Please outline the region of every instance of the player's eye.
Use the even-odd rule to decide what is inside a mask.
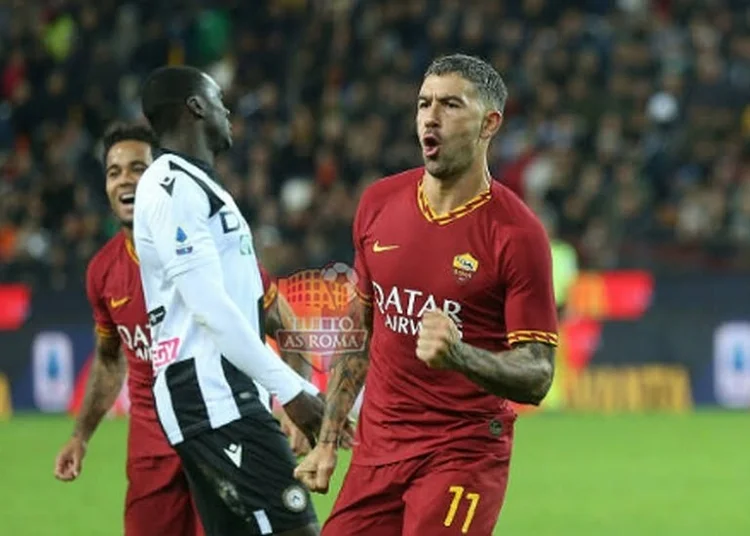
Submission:
[[[418,108],[422,109],[428,107],[428,102],[426,101],[420,101],[418,104]]]

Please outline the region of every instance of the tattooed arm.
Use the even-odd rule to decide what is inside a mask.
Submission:
[[[372,305],[364,303],[360,298],[355,298],[352,302],[349,314],[353,321],[355,326],[360,326],[365,332],[364,346],[360,352],[345,353],[338,357],[333,366],[328,385],[327,401],[319,438],[319,443],[334,446],[338,445],[349,421],[349,414],[364,384],[369,364],[369,351],[370,337],[372,330]]]
[[[328,386],[326,405],[317,445],[295,470],[295,477],[312,491],[322,493],[328,492],[331,477],[335,469],[337,461],[337,450],[342,441],[346,441],[346,430],[349,414],[363,386],[369,365],[369,345],[372,326],[372,307],[358,299],[354,299],[350,308],[350,314],[356,325],[366,330],[364,345],[360,352],[342,354],[333,366]]]
[[[63,481],[73,481],[79,476],[89,440],[100,422],[115,401],[122,386],[126,370],[126,362],[120,351],[120,339],[116,336],[105,336],[96,333],[96,354],[90,370],[83,406],[77,419],[72,437],[66,443],[57,455],[54,472],[55,477]]]
[[[462,373],[475,383],[482,387],[490,393],[519,403],[538,405],[544,399],[552,383],[554,368],[554,347],[540,342],[532,342],[520,344],[505,352],[495,353],[475,347],[459,341],[450,345],[446,357],[452,368]]]
[[[95,356],[90,371],[82,407],[76,422],[73,435],[87,443],[102,419],[113,405],[119,394],[122,387],[126,372],[126,361],[120,350],[120,339],[116,336],[103,336],[97,333]]]
[[[265,334],[279,342],[278,331],[294,328],[296,320],[295,314],[288,302],[280,293],[276,292],[273,300],[266,310],[265,323]],[[290,446],[294,454],[298,456],[307,454],[311,448],[308,438],[291,420],[282,407],[279,421],[283,432],[289,439]],[[312,374],[312,366],[303,353],[286,350],[279,345],[278,350],[281,358],[302,377],[309,381]]]
[[[554,371],[554,347],[543,342],[526,342],[515,345],[511,350],[497,353],[481,349],[462,342],[457,327],[449,317],[440,311],[430,311],[424,315],[417,343],[417,357],[432,368],[449,369],[460,372],[490,393],[520,403],[538,405],[544,399],[551,385]]]
[[[267,310],[265,322],[265,330],[267,335],[278,340],[276,335],[279,330],[290,329],[295,325],[295,314],[291,307],[284,297],[279,293]],[[281,358],[302,377],[309,381],[312,371],[312,366],[302,353],[284,350],[279,348]]]

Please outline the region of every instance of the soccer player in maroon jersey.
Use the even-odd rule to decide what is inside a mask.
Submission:
[[[352,462],[332,513],[323,529],[324,536],[417,536],[447,534],[491,535],[506,492],[515,415],[508,401],[538,405],[545,396],[553,379],[553,356],[557,338],[549,243],[541,223],[516,195],[489,175],[487,160],[488,146],[501,125],[507,92],[500,75],[483,60],[463,55],[452,55],[435,60],[427,70],[418,96],[416,122],[425,166],[377,181],[364,192],[358,208],[353,231],[360,309],[354,311],[371,330],[368,352],[344,355],[334,367],[328,389],[327,408],[317,446],[297,468],[296,475],[314,491],[326,492],[336,460],[336,450],[344,420],[361,387],[366,385]]]
[[[56,460],[55,477],[70,482],[79,476],[89,440],[120,392],[127,369],[129,395],[131,401],[126,468],[128,480],[125,510],[125,536],[189,536],[203,533],[178,456],[167,441],[156,417],[152,393],[153,373],[150,358],[150,335],[137,258],[132,241],[132,224],[135,187],[141,175],[152,162],[156,139],[147,127],[136,125],[114,125],[105,136],[106,191],[113,211],[123,229],[101,249],[90,262],[86,276],[88,297],[92,307],[96,328],[96,349],[83,406],[77,419],[73,435],[61,450]],[[277,294],[276,286],[261,267],[265,291],[266,331],[272,333],[291,323],[292,308]],[[300,374],[309,375],[309,365],[297,353],[283,356]],[[301,432],[287,423],[298,443]]]

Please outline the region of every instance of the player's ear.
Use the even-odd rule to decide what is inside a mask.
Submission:
[[[187,98],[186,103],[189,111],[197,118],[201,119],[205,117],[206,113],[206,108],[204,100],[198,95],[193,95]]]
[[[497,110],[489,110],[485,115],[482,126],[480,137],[483,139],[491,139],[499,130],[503,121],[503,114]]]

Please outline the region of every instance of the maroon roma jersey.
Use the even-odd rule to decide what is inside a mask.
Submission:
[[[362,465],[378,465],[430,454],[443,447],[489,451],[507,447],[507,442],[498,442],[498,429],[513,422],[515,415],[508,401],[490,394],[458,372],[430,369],[416,357],[416,339],[424,311],[437,308],[449,315],[460,329],[463,342],[494,352],[504,351],[521,342],[538,341],[553,345],[557,343],[556,309],[552,285],[550,245],[541,223],[527,206],[506,187],[493,180],[488,190],[448,214],[438,216],[432,211],[422,189],[423,167],[377,181],[364,192],[355,217],[353,233],[358,292],[373,305],[373,329],[368,373],[353,462]]]
[[[129,396],[131,405],[128,440],[128,458],[143,458],[176,455],[163,433],[156,414],[152,392],[153,374],[150,352],[151,341],[149,323],[141,283],[138,260],[133,244],[121,231],[103,246],[90,261],[86,274],[87,296],[92,308],[97,334],[106,337],[119,337],[122,349],[127,359]],[[265,291],[264,306],[268,309],[277,296],[277,288],[264,269],[260,267]]]

